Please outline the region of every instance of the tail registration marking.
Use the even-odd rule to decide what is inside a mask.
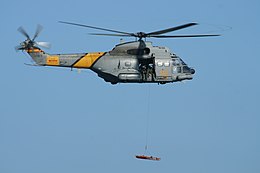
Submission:
[[[49,56],[48,58],[47,56],[46,63],[47,65],[52,66],[56,66],[60,65],[59,57],[57,56]]]

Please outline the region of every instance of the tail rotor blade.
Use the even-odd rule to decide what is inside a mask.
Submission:
[[[43,47],[49,49],[51,48],[51,44],[48,42],[36,42],[36,43],[38,46]]]
[[[17,53],[18,51],[23,49],[23,47],[21,46],[17,46],[16,45],[15,50]]]
[[[38,24],[37,27],[35,34],[32,40],[33,41],[38,37],[40,33],[43,29],[43,27],[42,26]]]
[[[30,40],[30,38],[28,34],[22,26],[18,28],[18,31],[23,35],[29,40]]]

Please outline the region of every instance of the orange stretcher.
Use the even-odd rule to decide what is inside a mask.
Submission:
[[[139,155],[134,156],[138,159],[143,159],[150,160],[159,161],[162,159],[158,157],[149,156],[141,155]]]

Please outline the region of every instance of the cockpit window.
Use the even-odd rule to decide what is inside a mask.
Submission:
[[[186,63],[181,59],[179,59],[182,65],[186,65]]]
[[[190,73],[191,69],[187,66],[183,66],[183,73]]]
[[[172,59],[173,62],[171,63],[174,65],[188,65],[180,58],[176,59]]]
[[[180,63],[179,59],[172,59],[173,63],[172,63],[175,67],[175,65],[179,65]]]

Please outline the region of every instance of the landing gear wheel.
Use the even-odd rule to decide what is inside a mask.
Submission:
[[[117,82],[111,82],[112,86],[113,85],[117,84]]]

